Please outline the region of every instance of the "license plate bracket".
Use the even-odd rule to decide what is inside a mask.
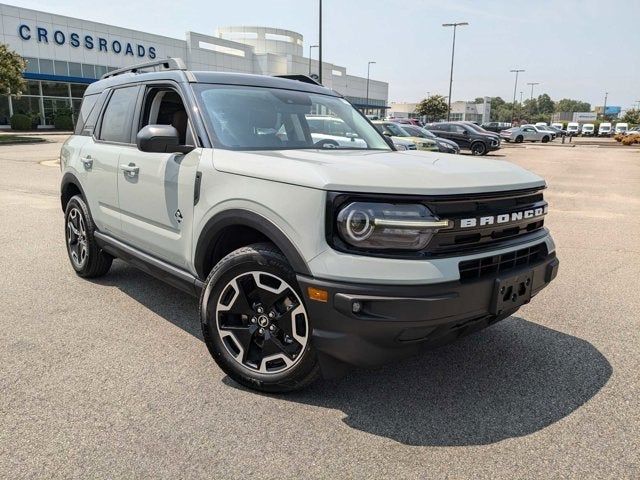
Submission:
[[[493,296],[490,311],[493,315],[498,315],[508,310],[511,310],[529,302],[531,298],[531,293],[533,281],[533,270],[529,270],[503,279],[499,278],[495,280]]]

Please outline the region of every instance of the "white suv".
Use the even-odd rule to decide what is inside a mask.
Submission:
[[[400,152],[340,95],[302,76],[294,79],[239,74],[187,71],[180,60],[171,59],[109,73],[86,90],[75,134],[66,141],[61,152],[61,196],[69,259],[78,276],[93,277],[106,274],[115,256],[199,297],[203,336],[214,359],[227,374],[244,385],[264,391],[285,391],[303,387],[321,375],[334,376],[350,365],[373,366],[416,352],[421,344],[439,344],[483,328],[516,312],[556,276],[558,267],[554,244],[544,224],[547,205],[543,198],[544,180],[508,162],[415,151]],[[355,142],[336,142],[330,138],[314,139],[308,121],[320,112],[344,123]]]

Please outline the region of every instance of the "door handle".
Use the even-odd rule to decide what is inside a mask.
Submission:
[[[127,165],[122,164],[120,165],[120,169],[127,175],[130,177],[134,177],[138,175],[139,171],[139,167],[132,163],[131,163]]]
[[[93,164],[93,160],[90,155],[85,156],[87,157],[81,157],[80,159],[86,169],[91,169]]]

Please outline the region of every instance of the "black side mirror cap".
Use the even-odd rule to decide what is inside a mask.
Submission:
[[[140,130],[136,137],[136,142],[137,146],[140,151],[158,153],[188,153],[196,147],[189,145],[181,145],[179,141],[179,135],[177,129],[171,125],[147,125]]]

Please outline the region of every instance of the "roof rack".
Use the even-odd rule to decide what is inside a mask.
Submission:
[[[275,77],[280,78],[299,81],[302,82],[319,86],[323,86],[323,85],[314,79],[306,75],[300,74],[292,74],[288,75],[275,75]]]
[[[104,79],[126,73],[137,73],[141,70],[152,68],[155,68],[155,71],[166,70],[187,70],[185,62],[180,58],[166,58],[168,59],[157,60],[149,62],[138,64],[123,68],[110,71],[102,76],[101,79]]]

